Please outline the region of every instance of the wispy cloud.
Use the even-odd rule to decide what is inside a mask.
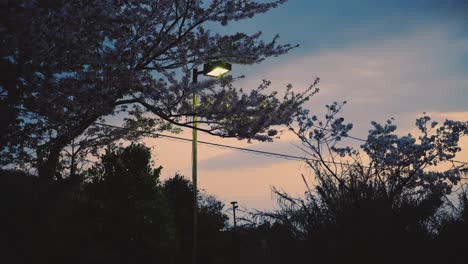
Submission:
[[[439,25],[412,32],[399,35],[394,35],[380,40],[339,49],[331,49],[313,53],[288,61],[266,67],[260,65],[255,67],[256,75],[249,78],[242,85],[246,87],[252,87],[262,78],[270,79],[279,87],[291,82],[297,87],[307,87],[317,75],[321,80],[321,92],[309,102],[308,107],[316,111],[321,111],[324,105],[333,101],[341,101],[345,100],[349,102],[344,113],[360,126],[367,128],[370,120],[382,121],[390,117],[403,117],[403,122],[407,121],[406,115],[410,112],[439,111],[437,112],[462,111],[467,110],[468,92],[468,67],[463,67],[464,60],[459,60],[468,56],[468,38],[458,35],[457,30],[450,27]]]
[[[383,37],[378,40],[364,41],[344,47],[325,49],[310,52],[298,58],[285,56],[281,59],[281,63],[267,63],[238,70],[248,69],[251,74],[239,85],[246,88],[255,86],[263,79],[270,79],[279,90],[287,84],[292,83],[298,88],[307,87],[317,76],[321,78],[321,92],[306,105],[315,113],[323,111],[324,105],[334,101],[348,101],[343,113],[345,118],[355,124],[352,134],[359,137],[365,137],[373,120],[382,122],[391,117],[395,117],[401,133],[410,132],[414,126],[414,119],[425,112],[440,120],[447,118],[468,121],[468,67],[465,62],[468,57],[468,38],[463,34],[459,34],[459,29],[450,25],[427,25],[417,30]],[[307,170],[301,162],[280,160],[273,158],[214,148],[200,147],[200,186],[224,200],[235,199],[252,207],[271,208],[272,204],[270,190],[270,186],[279,186],[295,194],[301,194],[304,189],[299,174]],[[164,167],[163,174],[167,177],[178,171],[190,177],[190,144],[173,142],[151,141],[151,145],[156,143],[155,156]],[[250,145],[242,141],[221,139],[201,135],[204,140],[276,152],[301,154],[291,143],[293,137],[287,136],[275,143]],[[468,160],[468,150],[465,150],[457,159]],[[462,146],[468,148],[467,142],[462,142]],[[189,133],[182,136],[190,137]]]

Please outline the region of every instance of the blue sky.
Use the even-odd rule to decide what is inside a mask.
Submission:
[[[214,29],[226,33],[263,31],[266,41],[276,34],[280,35],[280,42],[301,45],[288,54],[275,58],[270,58],[258,65],[248,66],[234,65],[233,75],[246,75],[245,79],[239,82],[238,86],[248,89],[257,86],[262,79],[270,79],[274,85],[271,89],[281,91],[289,82],[299,90],[305,88],[317,77],[321,78],[321,92],[306,105],[315,113],[319,113],[324,109],[324,105],[334,101],[349,101],[343,112],[344,117],[355,125],[351,135],[365,138],[372,120],[383,122],[388,118],[394,117],[401,133],[413,132],[415,118],[427,111],[436,120],[451,119],[468,120],[468,1],[454,0],[375,1],[367,0],[291,0],[285,5],[254,18]],[[312,177],[304,164],[296,161],[289,161],[214,148],[199,146],[199,185],[228,204],[232,200],[237,200],[241,206],[252,208],[274,208],[270,190],[273,185],[296,195],[302,195],[304,188],[300,174]],[[178,171],[190,178],[190,144],[172,141],[148,140],[148,144],[154,146],[154,158],[164,167],[163,175],[168,178]],[[287,134],[274,143],[257,143],[251,144],[233,139],[223,140],[201,134],[199,139],[226,144],[277,152],[301,155],[301,151],[293,145],[298,143],[293,136]],[[468,142],[464,141],[462,147],[466,146],[465,150],[457,159],[468,160]],[[187,130],[182,136],[190,138],[190,134]],[[357,142],[348,142],[357,146]]]
[[[371,0],[291,0],[282,6],[269,12],[250,19],[231,24],[223,30],[230,32],[240,31],[249,32],[255,32],[260,30],[270,37],[279,33],[283,40],[294,44],[298,43],[302,46],[294,53],[303,53],[320,50],[322,48],[332,48],[345,47],[353,43],[382,38],[392,34],[396,34],[433,24],[442,23],[449,23],[463,25],[468,21],[468,2],[463,0],[383,0],[379,1]],[[460,27],[460,34],[466,33],[466,27]]]

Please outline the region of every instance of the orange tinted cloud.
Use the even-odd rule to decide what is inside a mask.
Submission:
[[[405,34],[393,35],[381,40],[364,43],[357,43],[352,46],[336,49],[326,49],[297,58],[292,57],[279,64],[262,64],[248,68],[252,74],[238,85],[248,89],[257,86],[263,78],[270,79],[280,93],[286,83],[292,83],[299,88],[307,87],[317,75],[321,78],[321,92],[309,101],[307,106],[314,113],[322,113],[324,105],[334,101],[348,100],[343,112],[344,118],[355,124],[351,135],[365,139],[371,121],[384,122],[387,118],[395,117],[399,134],[406,134],[414,129],[414,119],[426,112],[436,120],[441,121],[445,118],[464,121],[468,120],[468,70],[458,65],[459,59],[468,56],[468,39],[457,37],[455,31],[442,25],[431,27]],[[240,206],[264,208],[273,208],[273,203],[270,190],[271,186],[276,186],[294,194],[301,195],[305,190],[300,173],[310,174],[303,163],[296,161],[287,161],[228,150],[199,145],[199,185],[209,193],[214,194],[227,203],[232,200],[240,201]],[[163,175],[167,178],[179,172],[191,178],[191,144],[161,139],[149,139],[144,141],[154,147],[153,155],[157,163],[164,166]],[[200,139],[234,146],[261,149],[275,152],[303,154],[291,144],[298,143],[292,135],[286,134],[275,143],[249,143],[232,139],[220,139],[200,133]],[[468,161],[468,142],[465,138],[461,143],[463,151],[456,156],[458,160]],[[187,130],[182,136],[190,139],[191,134]],[[356,148],[361,142],[350,141]],[[240,65],[237,70],[242,74]]]

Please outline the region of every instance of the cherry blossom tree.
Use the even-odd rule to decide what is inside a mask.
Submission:
[[[409,134],[401,136],[396,133],[397,128],[392,118],[382,125],[374,121],[366,139],[362,141],[359,150],[344,144],[343,139],[354,140],[348,137],[353,125],[339,116],[343,104],[334,103],[328,106],[325,118],[321,119],[305,110],[296,118],[294,124],[289,126],[302,142],[301,148],[307,156],[307,163],[314,176],[312,180],[303,178],[306,187],[305,198],[295,198],[282,191],[274,189],[280,202],[281,211],[263,214],[276,219],[290,227],[300,237],[306,237],[326,227],[354,223],[363,223],[362,219],[366,219],[364,229],[376,225],[376,230],[384,230],[382,226],[400,223],[408,226],[396,228],[400,230],[407,230],[423,224],[426,229],[431,226],[430,221],[436,221],[434,217],[443,204],[444,198],[452,192],[452,187],[458,183],[468,170],[467,164],[452,161],[460,150],[459,142],[462,137],[468,136],[468,122],[447,120],[440,124],[431,121],[430,117],[426,115],[416,120],[417,135]],[[379,216],[386,216],[382,219],[375,219]]]
[[[140,135],[133,130],[155,131],[194,126],[186,117],[197,115],[202,125],[197,129],[217,136],[270,140],[275,133],[269,126],[289,123],[292,117],[315,90],[314,85],[297,94],[288,89],[282,99],[275,92],[265,93],[270,83],[266,81],[248,93],[233,86],[234,78],[229,76],[219,79],[201,82],[196,85],[191,83],[191,69],[206,62],[220,60],[238,64],[256,64],[268,57],[284,54],[296,46],[277,44],[278,36],[267,42],[261,40],[261,32],[250,35],[244,33],[222,34],[211,31],[209,25],[220,24],[225,26],[232,22],[247,19],[283,4],[285,0],[260,1],[246,0],[219,0],[204,1],[196,0],[117,0],[96,1],[78,0],[22,0],[11,3],[1,10],[0,23],[1,45],[0,68],[3,76],[0,81],[0,107],[2,114],[0,161],[2,166],[26,166],[37,170],[39,177],[49,182],[55,178],[62,178],[59,167],[63,156],[75,157],[84,150],[124,137],[134,138]],[[123,112],[127,114],[126,130],[116,131],[94,125],[98,121]],[[200,95],[200,106],[194,107],[190,102],[194,90]]]
[[[416,132],[412,134],[399,134],[392,118],[382,125],[374,121],[365,140],[348,135],[354,126],[339,115],[343,104],[334,103],[327,106],[327,110],[323,119],[304,110],[289,127],[302,142],[300,148],[304,151],[308,167],[313,175],[310,179],[302,175],[306,190],[303,197],[294,197],[280,189],[272,189],[278,201],[279,210],[252,213],[254,223],[261,223],[264,219],[271,220],[292,234],[303,246],[300,252],[305,257],[336,263],[373,260],[382,258],[394,262],[401,260],[401,256],[430,260],[431,256],[439,254],[428,254],[426,249],[443,225],[440,223],[441,215],[448,207],[448,196],[468,170],[468,164],[452,161],[460,151],[459,142],[462,137],[468,136],[468,122],[447,120],[440,124],[431,121],[430,117],[425,115],[416,120]],[[350,140],[355,143],[359,140],[360,148],[352,147]]]

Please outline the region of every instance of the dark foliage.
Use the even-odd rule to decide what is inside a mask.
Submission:
[[[149,150],[142,145],[132,145],[126,148],[109,148],[99,163],[87,172],[87,182],[76,190],[59,193],[60,199],[51,201],[40,189],[39,181],[33,176],[13,171],[1,171],[1,223],[3,259],[11,263],[45,262],[50,263],[140,263],[144,262],[169,263],[190,263],[192,237],[193,190],[190,182],[179,174],[161,184],[159,178],[160,168],[153,169],[150,162]],[[357,180],[347,188],[331,189],[322,183],[317,186],[317,191],[306,200],[294,199],[277,190],[283,210],[267,215],[272,221],[264,221],[259,224],[239,226],[236,231],[226,229],[227,216],[223,212],[223,204],[210,196],[199,194],[199,263],[286,263],[315,262],[340,263],[356,262],[363,263],[447,263],[464,263],[464,242],[468,234],[468,197],[465,191],[460,193],[458,206],[442,207],[442,196],[429,196],[422,200],[405,199],[392,203],[378,191],[377,185],[369,185]]]
[[[57,194],[60,199],[54,200],[47,199],[48,195],[40,192],[40,182],[36,177],[13,171],[1,171],[1,210],[2,248],[7,250],[2,259],[9,259],[8,263],[139,263],[147,262],[166,263],[186,263],[186,257],[190,257],[192,239],[193,191],[189,182],[179,175],[161,184],[159,178],[161,167],[152,169],[149,149],[141,145],[133,144],[125,148],[109,147],[98,163],[86,172],[87,181],[78,188]],[[222,254],[230,244],[230,236],[222,232],[228,217],[222,212],[223,204],[210,196],[201,196],[199,212],[200,226],[200,260],[206,263],[228,263]]]
[[[439,231],[437,243],[438,250],[441,252],[447,253],[439,256],[438,260],[442,262],[459,263],[465,263],[467,258],[466,255],[466,240],[468,237],[468,193],[465,187],[460,193],[458,198],[459,204],[457,207],[452,207],[451,214],[445,215],[439,224]]]
[[[223,212],[224,204],[212,197],[199,194],[198,228],[199,250],[199,259],[200,263],[230,263],[226,258],[226,253],[230,244],[230,236],[224,232],[219,232],[226,227],[228,217]],[[193,224],[192,225],[193,213],[193,186],[189,181],[180,175],[176,175],[175,177],[168,180],[163,184],[163,189],[169,203],[170,208],[173,208],[174,219],[176,228],[177,245],[178,253],[176,259],[176,263],[190,263],[191,259]]]
[[[461,188],[458,205],[451,205],[452,199],[447,199],[452,187],[466,171],[464,167],[451,170],[444,174],[415,170],[399,157],[403,152],[415,162],[427,162],[429,155],[408,151],[419,144],[392,149],[393,158],[380,160],[380,155],[376,155],[371,166],[364,166],[361,160],[345,166],[333,166],[321,159],[309,162],[315,173],[314,189],[304,179],[307,189],[303,198],[294,198],[283,192],[274,189],[281,210],[259,213],[261,223],[254,221],[235,230],[227,228],[227,217],[223,211],[224,204],[209,195],[197,193],[199,222],[198,263],[218,264],[299,263],[303,262],[344,263],[465,263],[466,256],[463,252],[468,231],[468,196],[465,189]],[[192,250],[192,224],[194,191],[190,181],[179,175],[164,182],[159,179],[161,167],[155,168],[151,162],[150,150],[142,145],[133,144],[125,148],[109,146],[96,164],[80,176],[84,182],[70,184],[73,178],[63,179],[52,185],[46,185],[36,177],[22,172],[1,170],[0,206],[3,216],[0,220],[2,250],[6,250],[2,256],[6,263],[139,263],[148,262],[182,264],[190,263]],[[381,144],[366,144],[370,152],[381,149]],[[390,138],[393,143],[396,139],[384,131],[385,138]],[[59,184],[68,184],[75,188],[61,188]],[[435,160],[442,155],[429,153]],[[450,148],[457,146],[449,142]],[[417,176],[419,180],[410,181]],[[405,138],[397,141],[409,141]]]
[[[439,126],[426,115],[416,121],[416,125],[422,134],[417,138],[411,135],[401,137],[395,134],[396,127],[390,119],[384,126],[374,122],[367,139],[361,147],[369,161],[364,162],[360,153],[348,146],[339,145],[342,138],[347,136],[353,125],[345,123],[343,118],[337,117],[342,105],[335,103],[328,106],[324,122],[315,116],[310,117],[306,111],[297,121],[297,127],[289,127],[302,140],[304,152],[311,158],[307,162],[314,175],[314,181],[309,181],[303,176],[306,189],[304,197],[296,198],[274,188],[280,209],[272,212],[260,212],[253,215],[263,220],[267,219],[274,223],[263,235],[271,263],[283,263],[288,260],[299,259],[330,263],[429,263],[451,259],[457,264],[464,258],[463,254],[453,254],[452,249],[462,250],[463,240],[466,236],[466,211],[468,200],[465,193],[460,198],[460,207],[448,206],[453,186],[457,184],[466,169],[466,165],[453,166],[445,170],[437,171],[433,168],[440,163],[450,161],[460,149],[457,141],[468,133],[468,123],[447,120]]]

